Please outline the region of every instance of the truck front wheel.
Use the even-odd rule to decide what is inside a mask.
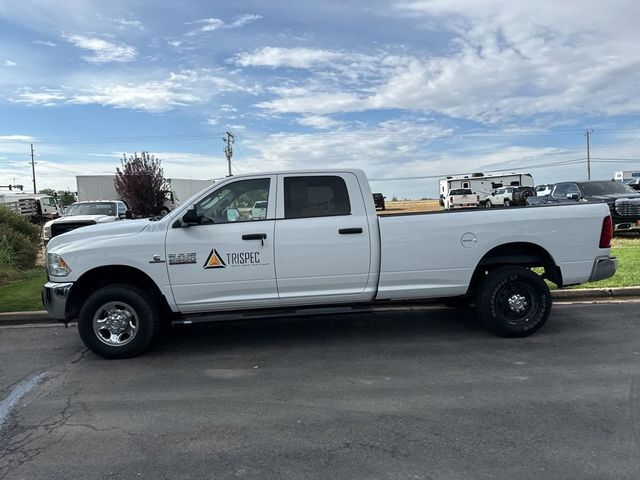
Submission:
[[[78,320],[78,327],[81,338],[85,344],[91,351],[104,358],[112,359],[133,357],[143,352],[157,336],[160,329],[158,313],[155,308],[154,304],[144,291],[131,285],[123,284],[103,287],[96,291],[88,297],[81,309]]]
[[[483,324],[500,336],[509,337],[524,337],[532,334],[541,328],[549,317],[551,306],[551,297],[548,287],[542,278],[527,268],[510,266],[497,268],[489,273],[484,279],[477,293],[476,302],[477,315]]]

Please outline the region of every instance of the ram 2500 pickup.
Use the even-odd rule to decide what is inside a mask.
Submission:
[[[545,278],[561,287],[612,277],[618,261],[610,256],[611,218],[606,204],[573,204],[555,208],[487,210],[401,214],[378,217],[367,178],[361,170],[268,173],[230,177],[206,189],[164,217],[91,226],[53,237],[46,248],[47,282],[43,289],[43,299],[50,316],[65,322],[77,319],[80,336],[89,349],[105,358],[123,358],[140,354],[150,345],[165,322],[188,323],[259,316],[378,309],[397,301],[464,296],[475,301],[478,318],[498,335],[521,338],[542,328],[550,314],[551,299]],[[256,202],[266,202],[266,213],[253,218]],[[540,266],[543,275],[531,270]]]

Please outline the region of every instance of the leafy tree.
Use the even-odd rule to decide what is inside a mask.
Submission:
[[[161,167],[161,161],[147,152],[142,151],[140,155],[135,153],[127,159],[125,155],[121,161],[121,168],[117,168],[115,182],[115,188],[121,198],[127,202],[135,215],[142,216],[151,216],[160,213],[168,186]]]
[[[66,191],[61,194],[59,194],[56,190],[49,188],[39,190],[38,194],[45,194],[53,197],[57,199],[58,203],[63,206],[67,206],[72,204],[76,202],[76,197],[74,193]]]
[[[76,197],[72,192],[66,191],[63,194],[58,197],[58,202],[63,206],[68,206],[76,202]]]
[[[54,189],[48,188],[44,189],[42,189],[37,193],[41,194],[45,194],[49,196],[56,197],[57,197],[57,193]]]

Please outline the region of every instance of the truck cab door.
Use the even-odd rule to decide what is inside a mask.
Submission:
[[[189,225],[179,219],[172,220],[167,233],[165,251],[168,272],[175,301],[181,312],[199,312],[243,307],[272,306],[277,297],[274,261],[275,190],[276,176],[265,175],[228,181],[224,182],[195,201],[191,210],[181,211],[181,218],[189,219]],[[267,202],[266,215],[259,218],[252,218],[252,207],[258,200]]]
[[[288,304],[316,302],[321,303],[334,303],[347,300],[357,301],[364,298],[370,270],[371,254],[370,231],[362,192],[356,176],[351,173],[330,174],[278,175],[278,207],[277,211],[275,257],[280,304]]]

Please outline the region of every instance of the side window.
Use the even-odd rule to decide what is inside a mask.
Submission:
[[[284,177],[284,218],[298,218],[324,216],[347,215],[351,213],[351,208],[346,183],[341,177],[333,176],[311,176],[307,177]]]
[[[123,203],[119,202],[117,204],[118,215],[122,215],[126,214],[126,207]]]
[[[569,184],[557,184],[553,191],[552,197],[555,198],[566,198],[568,192],[569,186]]]
[[[266,218],[267,207],[270,184],[270,178],[241,180],[226,185],[214,191],[194,205],[201,225],[202,224],[237,222],[259,220]]]
[[[469,188],[469,184],[468,182],[464,182],[463,184],[463,188]]]
[[[570,184],[568,184],[567,193],[566,191],[565,198],[566,196],[567,195],[576,194],[580,195],[580,191],[577,185],[572,183]]]

